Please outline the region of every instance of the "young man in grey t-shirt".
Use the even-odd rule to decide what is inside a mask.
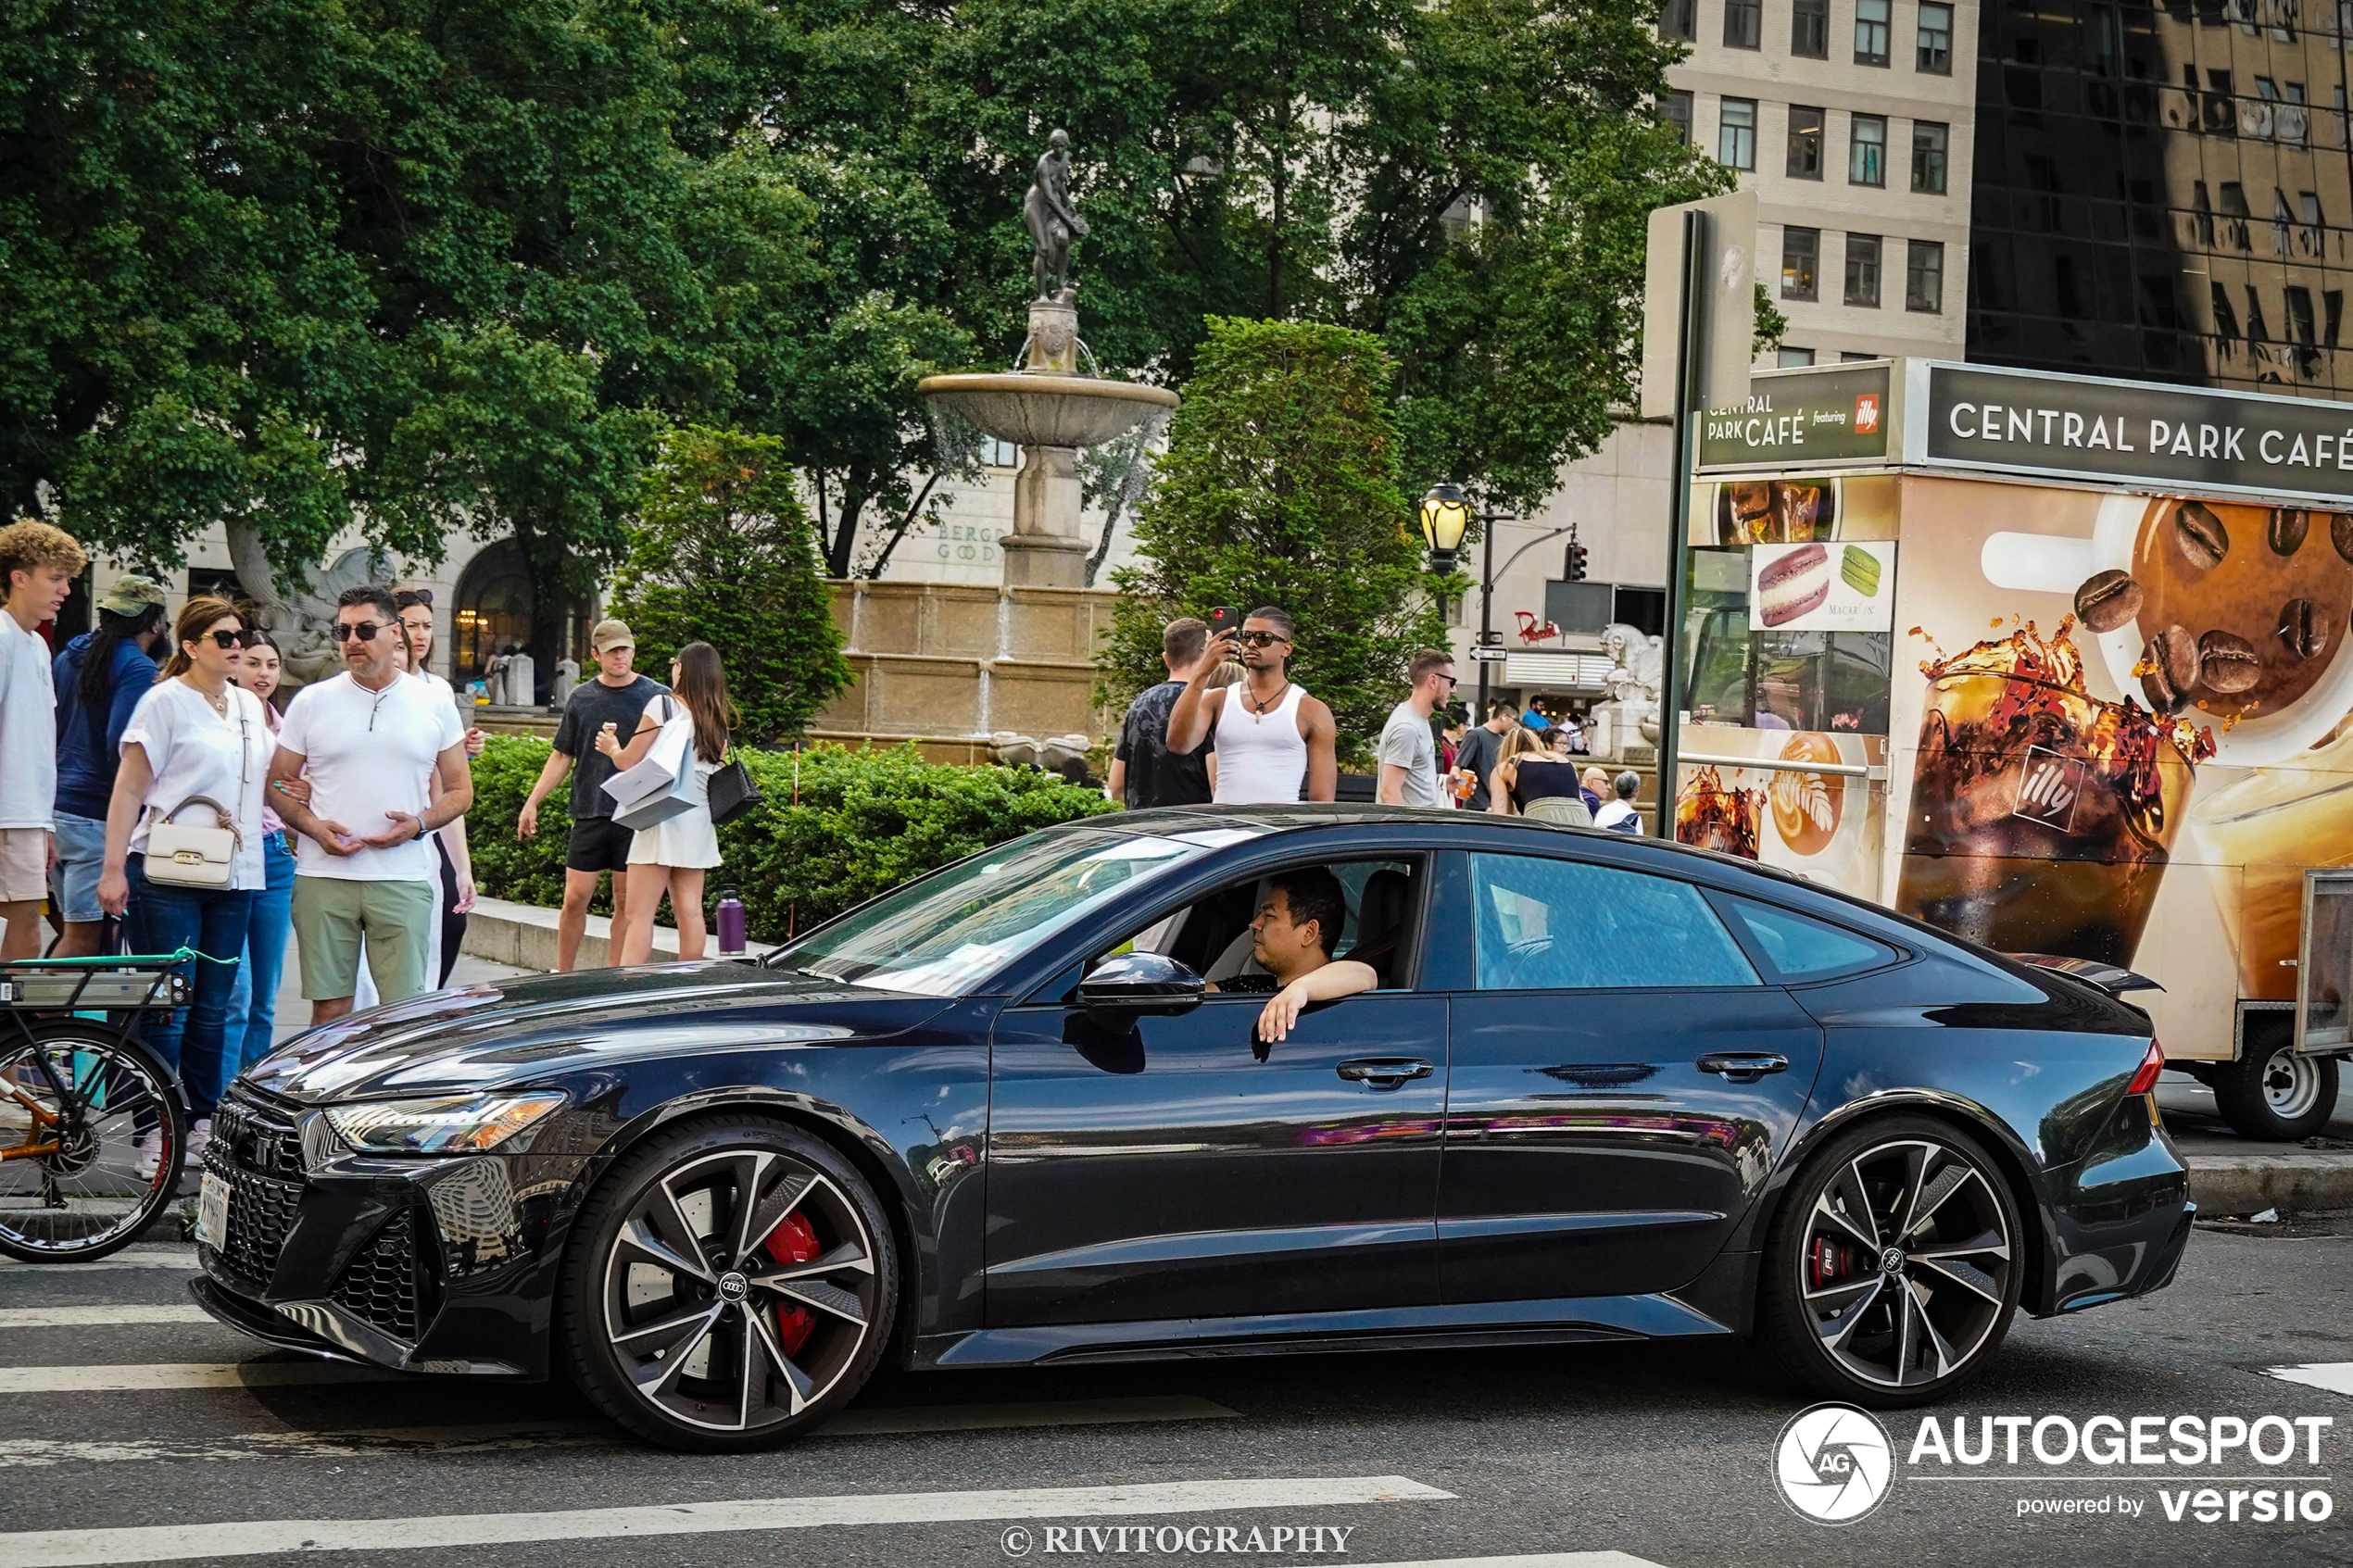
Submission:
[[[567,701],[548,759],[520,814],[516,831],[524,838],[536,834],[538,804],[573,771],[570,803],[572,824],[567,848],[564,897],[558,926],[558,972],[573,971],[585,927],[588,906],[605,872],[613,872],[613,932],[622,929],[625,900],[626,863],[633,834],[612,821],[613,800],[601,787],[615,772],[611,761],[596,749],[595,736],[608,723],[623,738],[635,734],[646,706],[668,688],[633,671],[634,636],[625,623],[610,619],[598,622],[591,633],[591,648],[599,671],[596,679],[575,687]]]
[[[1378,801],[1387,804],[1436,808],[1449,804],[1440,782],[1436,739],[1430,722],[1433,712],[1451,698],[1457,682],[1451,656],[1437,649],[1418,649],[1409,664],[1410,695],[1393,710],[1383,729],[1378,749]]]

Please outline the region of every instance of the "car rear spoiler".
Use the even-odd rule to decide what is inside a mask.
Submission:
[[[2096,960],[2032,953],[2011,953],[2005,955],[2017,961],[2066,973],[2095,986],[2111,996],[2120,998],[2131,992],[2147,990],[2163,991],[2164,987],[2154,980],[2118,966]]]

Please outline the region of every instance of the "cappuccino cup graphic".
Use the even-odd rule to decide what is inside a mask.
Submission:
[[[2263,766],[2290,761],[2328,736],[2353,708],[2353,659],[2345,650],[2353,628],[2353,512],[2121,495],[2104,497],[2090,539],[2004,532],[1988,535],[1981,548],[1981,571],[1995,587],[2070,596],[2084,634],[2118,691],[2161,713],[2177,713],[2212,730],[2215,760],[2231,765]]]

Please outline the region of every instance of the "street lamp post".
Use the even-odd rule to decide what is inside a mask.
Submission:
[[[1433,571],[1452,571],[1470,516],[1464,492],[1452,483],[1442,483],[1432,487],[1420,505],[1420,518],[1425,539],[1430,546]],[[1504,521],[1518,521],[1508,514],[1484,510],[1477,516],[1482,531],[1481,611],[1476,649],[1484,650],[1492,644],[1491,595],[1497,573],[1493,559],[1495,526]],[[1478,666],[1478,706],[1470,721],[1484,723],[1489,698],[1491,660],[1475,651],[1474,658]],[[1523,544],[1504,563],[1504,572],[1531,548],[1574,529],[1574,523],[1554,528]],[[1451,530],[1443,535],[1450,541],[1441,546],[1441,531]]]

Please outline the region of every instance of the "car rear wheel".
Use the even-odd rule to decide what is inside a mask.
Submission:
[[[1882,1120],[1844,1134],[1806,1161],[1793,1184],[1771,1232],[1760,1287],[1759,1336],[1787,1373],[1822,1394],[1881,1409],[1920,1404],[1941,1399],[1982,1370],[2007,1334],[2024,1280],[2025,1243],[2012,1195],[1997,1168],[1975,1139],[1932,1118]]]
[[[562,1286],[562,1328],[574,1380],[591,1400],[625,1428],[663,1446],[693,1451],[735,1451],[773,1446],[826,1420],[852,1399],[872,1373],[888,1337],[899,1285],[888,1225],[874,1193],[849,1163],[821,1140],[778,1123],[752,1120],[692,1123],[655,1138],[623,1160],[596,1189],[576,1223]]]

